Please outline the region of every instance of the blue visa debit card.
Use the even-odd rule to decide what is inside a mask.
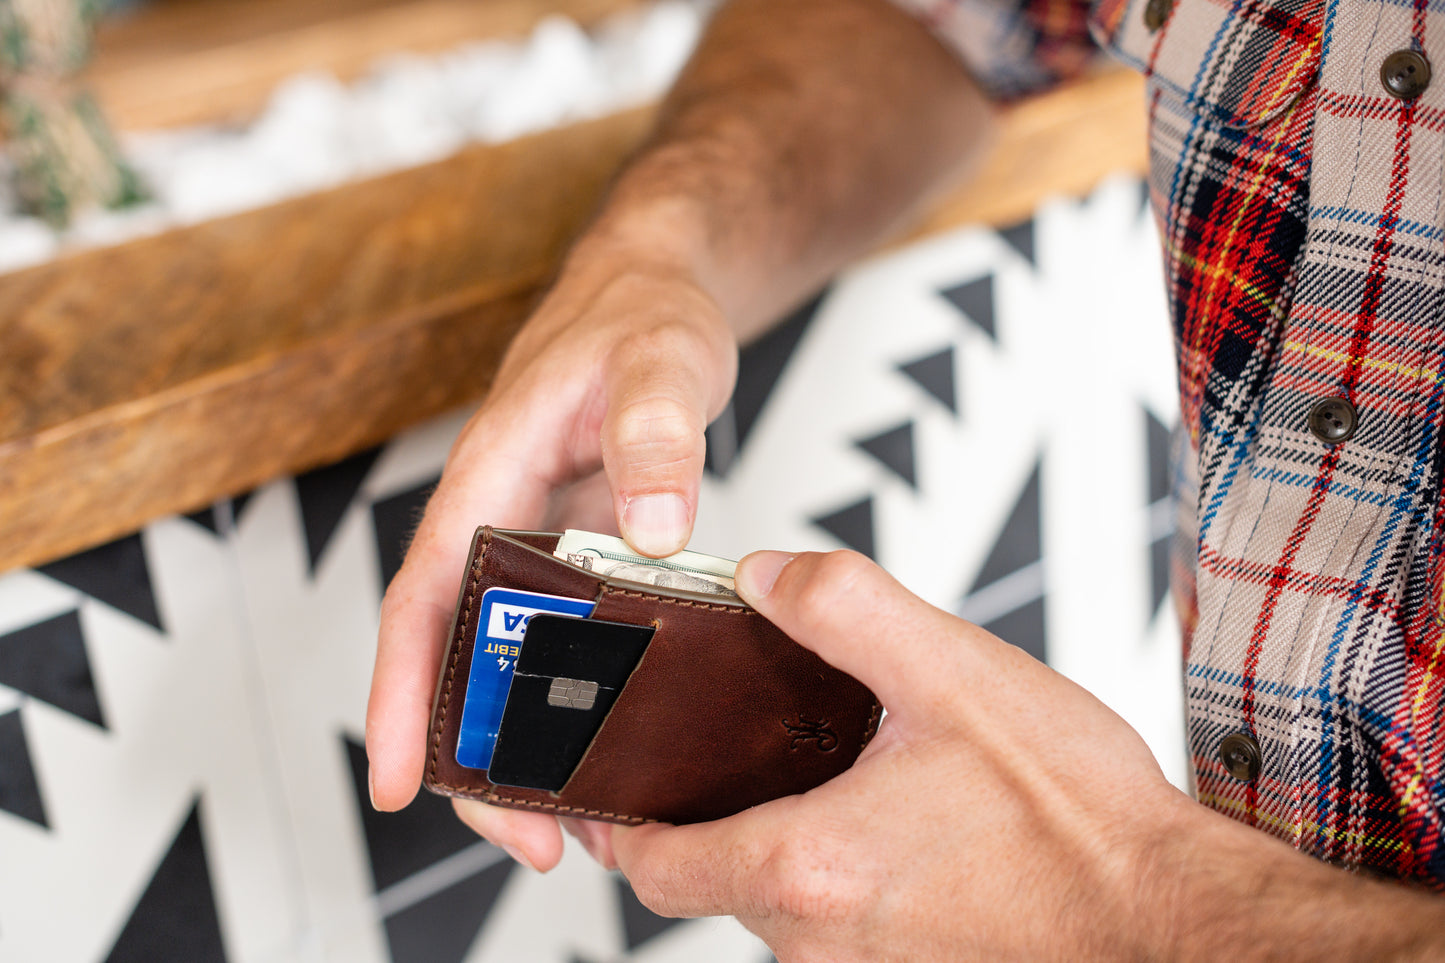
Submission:
[[[540,613],[579,618],[589,617],[597,604],[593,601],[494,587],[485,591],[482,598],[456,754],[458,764],[470,768],[485,769],[490,765],[500,723],[527,623],[533,615]]]

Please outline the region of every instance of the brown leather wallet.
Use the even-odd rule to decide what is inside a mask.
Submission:
[[[655,821],[686,824],[720,818],[774,798],[806,791],[847,770],[877,730],[882,708],[868,688],[790,639],[752,607],[728,598],[609,579],[552,556],[558,534],[483,529],[476,532],[435,697],[424,782],[431,791],[508,807],[631,824]],[[506,739],[513,785],[494,784],[487,769],[463,767],[456,756],[483,594],[494,587],[596,602],[588,617],[535,619],[526,627],[490,769],[499,773]],[[555,677],[569,657],[592,658],[597,651],[632,653],[614,692],[586,678]],[[593,732],[585,721],[589,713],[601,721]]]

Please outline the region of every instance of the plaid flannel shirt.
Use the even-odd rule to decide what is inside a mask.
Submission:
[[[1381,78],[1386,57],[1406,50],[1445,67],[1445,9],[1424,0],[1102,0],[1092,6],[1077,0],[895,0],[921,16],[962,56],[983,85],[1001,96],[1015,96],[1074,73],[1088,60],[1088,36],[1147,76],[1151,196],[1160,231],[1176,347],[1185,451],[1180,466],[1182,552],[1174,588],[1184,626],[1189,741],[1199,801],[1332,862],[1445,887],[1442,604],[1445,341],[1445,213],[1445,76],[1410,98],[1390,95]],[[1260,749],[1256,773],[1237,755],[1232,775],[1220,747],[1234,733],[1253,739]],[[1347,418],[1352,410],[1358,425],[1345,441],[1330,442],[1321,414]]]

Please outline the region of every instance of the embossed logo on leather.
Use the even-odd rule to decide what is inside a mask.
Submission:
[[[816,750],[823,752],[831,752],[838,746],[838,740],[827,719],[816,722],[804,718],[800,714],[797,722],[791,722],[785,718],[781,722],[791,737],[791,751],[797,751],[811,743]]]

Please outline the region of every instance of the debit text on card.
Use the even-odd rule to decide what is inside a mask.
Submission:
[[[539,613],[578,618],[589,617],[596,605],[593,601],[494,587],[485,591],[482,599],[457,748],[457,763],[470,768],[486,769],[490,763],[517,656],[530,618]]]

